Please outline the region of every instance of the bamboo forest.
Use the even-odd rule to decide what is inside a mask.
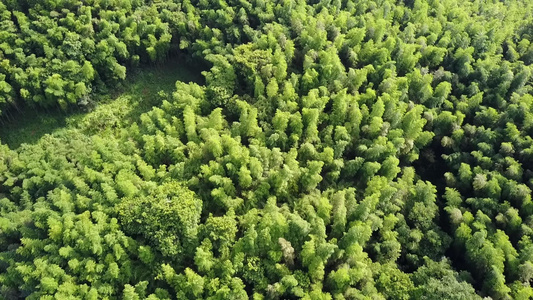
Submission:
[[[533,0],[5,0],[0,0],[0,299],[126,299],[185,299],[234,300],[303,299],[307,300],[392,299],[464,300],[477,299],[533,299]]]

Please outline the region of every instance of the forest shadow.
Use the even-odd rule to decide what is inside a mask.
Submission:
[[[9,112],[9,116],[0,118],[0,141],[14,150],[23,144],[36,144],[45,134],[51,134],[65,128],[78,127],[76,123],[82,120],[90,120],[93,111],[97,119],[97,111],[105,111],[125,119],[120,122],[125,124],[133,122],[143,113],[150,110],[153,106],[159,104],[161,97],[157,95],[161,91],[170,95],[175,89],[175,81],[192,82],[202,85],[206,82],[201,72],[207,69],[207,65],[202,61],[189,58],[182,54],[172,56],[164,62],[138,68],[129,68],[127,80],[114,87],[109,87],[106,92],[96,96],[95,106],[89,109],[75,107],[65,111],[54,108],[48,109],[23,106]],[[95,126],[94,130],[86,131],[93,132],[106,129]],[[119,98],[123,100],[113,105],[113,102]],[[127,111],[122,115],[120,111]]]
[[[36,143],[43,135],[51,133],[65,126],[67,117],[73,113],[64,112],[64,111],[53,109],[47,110],[40,108],[28,107],[24,107],[17,111],[12,113],[10,117],[3,117],[0,123],[0,140],[3,144],[7,144],[12,149],[18,148],[22,143],[32,144]]]

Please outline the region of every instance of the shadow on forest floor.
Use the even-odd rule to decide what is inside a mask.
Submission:
[[[25,107],[18,111],[12,112],[10,117],[1,119],[0,126],[0,141],[14,150],[24,143],[29,144],[35,144],[42,136],[69,128],[78,128],[88,133],[95,133],[108,129],[109,125],[117,126],[117,121],[124,125],[133,122],[143,113],[149,110],[161,100],[157,92],[163,91],[170,95],[174,91],[176,81],[193,82],[204,85],[205,80],[201,72],[207,68],[200,63],[188,62],[181,56],[176,56],[163,63],[130,71],[127,80],[115,87],[109,87],[108,92],[98,96],[97,105],[89,111],[85,111],[77,107],[66,112],[58,109],[49,109]]]

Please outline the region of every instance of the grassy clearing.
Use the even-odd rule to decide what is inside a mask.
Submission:
[[[170,94],[175,88],[175,81],[203,83],[204,79],[201,73],[203,67],[192,63],[186,62],[184,58],[178,57],[168,61],[163,64],[132,71],[125,82],[120,86],[109,88],[109,95],[101,96],[96,107],[89,112],[85,112],[80,109],[69,112],[28,108],[17,113],[12,120],[5,120],[4,124],[0,125],[0,141],[14,150],[23,144],[35,144],[42,136],[69,129],[78,128],[89,134],[112,132],[113,128],[121,127],[137,120],[140,115],[159,103],[160,98],[157,94],[161,91]]]

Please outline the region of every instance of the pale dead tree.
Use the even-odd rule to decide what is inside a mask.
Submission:
[[[280,237],[278,240],[278,242],[280,245],[281,246],[284,258],[287,264],[292,266],[294,263],[294,249],[289,241],[285,240],[285,239]]]

